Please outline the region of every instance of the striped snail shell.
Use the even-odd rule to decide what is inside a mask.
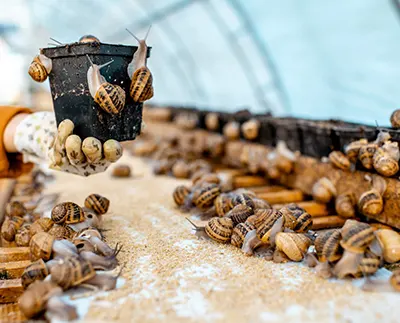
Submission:
[[[348,159],[346,155],[339,151],[332,151],[329,155],[329,159],[332,164],[333,165],[338,168],[344,170],[349,170],[351,166],[350,160]]]
[[[257,138],[259,134],[260,124],[260,123],[258,120],[254,119],[250,119],[242,124],[241,129],[244,137],[249,140],[253,140]]]
[[[218,113],[210,112],[211,113],[207,113],[205,117],[205,124],[207,129],[213,131],[214,131],[218,130],[219,126],[219,117]]]
[[[395,110],[391,115],[390,120],[392,127],[396,129],[400,128],[400,110]]]
[[[119,86],[108,83],[105,79],[100,73],[100,69],[114,62],[111,61],[100,66],[93,63],[87,54],[88,61],[89,60],[91,65],[88,70],[87,75],[87,79],[88,83],[89,91],[91,95],[94,100],[100,107],[102,109],[108,113],[113,114],[117,114],[122,111],[125,105],[125,93],[123,89]]]
[[[217,217],[210,219],[207,223],[205,227],[205,231],[208,236],[215,241],[222,243],[226,243],[230,241],[233,231],[233,222],[230,218],[222,217]]]
[[[345,153],[348,158],[352,163],[356,163],[357,160],[359,155],[360,148],[368,144],[368,143],[367,139],[359,139],[361,140],[354,141],[348,144],[344,149]]]
[[[214,202],[214,206],[217,214],[218,216],[222,217],[228,212],[232,209],[233,206],[231,202],[231,198],[229,194],[223,193],[221,194],[215,198]]]
[[[110,201],[105,197],[98,194],[91,194],[86,198],[84,203],[85,207],[89,208],[95,211],[98,215],[102,215],[106,213],[107,213],[108,209],[109,209]]]
[[[240,223],[235,226],[232,233],[231,240],[231,244],[237,248],[241,248],[245,239],[246,234],[256,228],[250,223],[244,222],[246,223]]]
[[[254,216],[255,216],[254,220],[252,220],[255,227],[257,228],[259,227],[271,217],[271,215],[277,214],[277,211],[271,208],[272,209],[259,209],[254,212]],[[282,215],[281,214],[280,211],[278,214]]]
[[[36,234],[40,232],[47,232],[53,227],[54,223],[54,222],[52,219],[48,218],[40,218],[34,222],[30,227],[30,234],[32,237]]]
[[[271,235],[276,234],[275,229],[280,232],[283,227],[283,215],[279,211],[272,209],[268,210],[262,210],[267,212],[262,214],[257,215],[257,219],[263,218],[263,223],[257,222],[256,225],[257,231],[257,235],[263,243],[269,243]]]
[[[381,263],[380,259],[377,256],[370,252],[365,252],[364,256],[360,262],[359,267],[360,272],[364,275],[371,275],[375,274],[380,267],[380,263]]]
[[[63,262],[55,265],[51,268],[51,280],[65,290],[75,286],[77,286],[94,277],[96,273],[91,263],[87,260],[81,257],[73,256],[69,256],[71,257],[64,258]]]
[[[18,201],[14,201],[9,203],[8,203],[5,210],[7,215],[11,217],[23,217],[27,212],[26,208],[25,208],[24,204]]]
[[[229,140],[236,140],[240,138],[240,125],[239,123],[235,121],[230,121],[232,122],[228,122],[223,128],[223,133],[225,137]]]
[[[386,152],[383,148],[377,148],[373,157],[373,166],[378,173],[384,176],[389,177],[393,176],[394,175],[399,171],[399,167],[398,160],[397,160],[390,156],[390,154]]]
[[[282,232],[278,232],[276,236],[276,246],[277,250],[282,251],[290,260],[295,261],[301,261],[306,253],[308,249],[311,244],[311,240],[305,235],[300,233]]]
[[[327,203],[337,194],[336,189],[334,185],[328,178],[324,177],[322,178],[321,178],[313,185],[312,190],[312,195],[315,200],[323,203]]]
[[[187,198],[190,193],[190,189],[184,185],[180,185],[176,187],[173,193],[173,199],[177,206],[183,206]]]
[[[33,260],[37,260],[41,258],[45,260],[49,260],[51,256],[53,244],[55,239],[51,235],[46,232],[39,232],[32,237],[29,245],[31,254],[31,259]]]
[[[256,198],[252,198],[252,200],[254,204],[254,210],[263,209],[271,209],[272,207],[268,202],[262,199]]]
[[[343,250],[340,244],[341,237],[341,233],[339,229],[331,229],[333,230],[328,230],[319,234],[315,240],[315,247],[318,257],[321,262],[334,262],[340,259],[343,253]]]
[[[359,222],[355,220],[347,220],[341,230],[342,239],[340,242],[341,246],[346,250],[348,250],[354,253],[363,253],[370,244],[375,238],[374,231],[372,227],[366,223]]]
[[[312,219],[311,215],[306,212],[305,210],[294,203],[290,203],[279,210],[283,214],[284,220],[284,226],[289,229],[299,233],[303,232],[307,232],[312,226]]]
[[[75,233],[73,229],[71,227],[63,225],[58,225],[56,224],[47,232],[57,240],[61,240],[65,239],[68,240],[72,239],[72,238]]]
[[[24,288],[26,289],[29,285],[38,280],[42,281],[43,280],[49,275],[49,272],[47,267],[43,259],[39,259],[26,267],[21,277],[21,282]]]
[[[383,199],[380,193],[375,189],[371,189],[371,190],[364,192],[360,197],[358,201],[358,208],[360,212],[364,215],[368,216],[372,216],[380,214],[383,210]]]
[[[89,35],[85,35],[79,38],[78,42],[81,43],[92,43],[97,42],[95,43],[100,43],[100,40],[96,37],[92,35],[88,34]]]
[[[243,204],[238,204],[240,205],[237,205],[226,214],[225,217],[230,218],[232,221],[234,226],[238,225],[237,224],[245,222],[247,218],[253,214],[253,210],[249,207]]]
[[[235,194],[232,198],[232,202],[231,202],[233,206],[242,205],[248,206],[249,208],[254,209],[255,205],[252,199],[249,195],[245,193],[240,193],[242,194]]]
[[[183,160],[178,160],[172,167],[172,174],[177,178],[188,178],[190,174],[188,164]]]
[[[201,188],[196,196],[193,201],[196,207],[197,207],[202,210],[204,210],[208,208],[213,205],[215,198],[221,193],[220,188],[218,185],[214,184],[208,184]]]
[[[32,79],[40,83],[45,81],[50,73],[52,69],[52,63],[51,59],[42,54],[35,56],[33,60],[30,65],[28,72]]]
[[[361,147],[359,151],[359,155],[358,157],[364,167],[369,170],[373,168],[373,157],[378,147],[377,143],[372,142],[374,143],[369,143]]]
[[[400,261],[400,234],[393,230],[384,229],[380,229],[375,232],[376,236],[383,247],[383,255],[385,262],[390,263],[395,263]]]
[[[389,280],[389,281],[391,285],[396,291],[400,292],[400,270],[398,269],[394,271],[393,272]]]
[[[352,218],[355,216],[356,212],[355,207],[356,203],[356,199],[354,193],[350,192],[346,193],[345,193],[338,195],[335,201],[335,209],[338,215],[348,218]]]
[[[6,218],[2,225],[1,230],[1,234],[3,238],[7,241],[11,242],[14,241],[16,235],[18,231],[24,223],[24,219],[20,217],[15,217],[9,218],[11,217],[6,217]]]
[[[196,173],[202,171],[204,175],[205,174],[208,173],[212,171],[212,167],[211,166],[207,161],[200,159],[199,159],[189,163],[189,166],[191,174],[193,174],[191,178],[193,180]],[[196,175],[200,177],[202,176],[198,175]]]
[[[53,208],[51,215],[52,220],[57,224],[61,224],[65,223],[68,224],[72,224],[82,222],[84,221],[84,213],[81,207],[78,205],[72,202],[65,202],[57,205]]]
[[[15,241],[17,245],[17,246],[24,247],[29,246],[30,238],[31,240],[30,227],[32,225],[28,224],[24,224],[18,231],[15,236]]]
[[[217,173],[206,173],[200,174],[199,172],[195,178],[193,175],[192,180],[193,184],[196,185],[200,183],[209,183],[220,184],[221,181]],[[200,175],[202,176],[199,176]]]

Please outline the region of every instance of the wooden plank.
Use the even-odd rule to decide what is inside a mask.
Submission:
[[[268,184],[268,182],[264,177],[251,175],[246,175],[248,176],[236,176],[233,180],[233,184],[234,188],[240,188],[258,186],[264,186]]]
[[[24,289],[21,282],[21,279],[11,279],[7,280],[0,280],[0,303],[10,303],[17,302],[19,297],[24,291]]]
[[[25,268],[31,264],[31,260],[21,260],[23,261],[18,261],[2,263],[0,265],[0,277],[6,277],[6,279],[13,279],[20,278],[25,269]]]
[[[343,226],[347,219],[334,215],[329,216],[319,217],[313,218],[313,221],[312,230],[324,229],[331,228],[339,228]]]
[[[299,190],[282,190],[284,191],[263,193],[257,194],[257,197],[266,200],[268,203],[273,204],[283,204],[295,202],[299,202],[304,200],[304,196],[302,192]]]
[[[2,224],[4,219],[6,206],[12,194],[14,187],[16,183],[16,180],[12,179],[0,179],[0,225]]]
[[[12,248],[0,248],[0,263],[3,263],[15,261],[30,260],[30,251],[29,247],[16,247]]]
[[[0,323],[17,323],[26,321],[27,319],[23,314],[20,309],[18,303],[12,303],[8,304],[0,305]]]
[[[255,186],[247,187],[247,189],[252,191],[256,194],[262,193],[277,192],[282,191],[288,189],[284,187],[277,185],[272,185],[268,186]]]
[[[329,216],[329,209],[327,205],[326,204],[313,201],[304,201],[302,202],[297,202],[296,204],[300,207],[302,208],[313,217]],[[286,204],[274,204],[273,207],[277,209],[283,208],[282,207]]]

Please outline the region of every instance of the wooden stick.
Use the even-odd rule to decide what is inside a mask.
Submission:
[[[304,196],[302,192],[299,190],[282,190],[284,191],[275,192],[263,193],[257,194],[257,197],[266,200],[268,203],[273,204],[283,204],[295,202],[299,202],[304,200]]]
[[[223,167],[225,168],[220,167],[220,169],[217,165],[217,167],[213,166],[214,171],[218,173],[219,174],[225,174],[230,175],[235,177],[236,176],[241,176],[245,174],[244,170],[242,169],[238,169],[226,168],[226,166]]]
[[[0,276],[5,277],[5,279],[13,279],[20,278],[24,272],[25,268],[31,264],[31,260],[24,260],[22,261],[8,262],[0,264]]]
[[[3,222],[5,213],[5,209],[8,202],[12,194],[16,181],[13,179],[0,179],[0,226]]]
[[[313,221],[312,230],[324,229],[331,228],[338,228],[343,226],[347,219],[335,215],[320,217],[313,218]]]
[[[29,247],[16,247],[12,248],[0,248],[0,263],[3,263],[17,261],[30,260],[30,251]]]
[[[286,188],[282,186],[274,185],[270,185],[272,186],[255,186],[247,187],[247,189],[252,191],[257,194],[262,193],[277,192],[281,191],[286,190]]]
[[[14,323],[25,322],[27,319],[23,314],[20,309],[18,303],[10,303],[8,304],[0,305],[0,322]]]
[[[0,280],[0,303],[10,303],[17,302],[20,295],[24,292],[24,288],[23,287],[20,279],[11,279],[7,280]]]
[[[329,212],[328,208],[326,204],[320,203],[313,201],[303,201],[305,202],[300,202],[296,203],[298,206],[302,208],[313,217],[329,216]],[[273,207],[278,210],[284,206],[286,204],[274,204]]]
[[[234,188],[238,188],[258,186],[264,186],[268,184],[267,180],[263,177],[259,176],[246,175],[248,176],[236,176],[234,179],[234,183],[233,181]]]

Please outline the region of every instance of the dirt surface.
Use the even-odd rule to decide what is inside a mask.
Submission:
[[[127,179],[115,179],[110,176],[111,171],[87,178],[82,178],[64,174],[57,174],[57,180],[46,190],[62,193],[61,199],[83,204],[84,198],[91,193],[103,194],[111,200],[110,212],[104,217],[103,227],[110,230],[105,233],[107,242],[114,246],[118,241],[125,246],[119,257],[121,264],[126,264],[122,275],[125,281],[117,290],[107,293],[95,294],[88,299],[82,298],[74,301],[78,306],[83,322],[231,322],[374,322],[378,321],[397,322],[400,315],[400,295],[392,293],[365,293],[349,281],[324,280],[317,277],[312,270],[299,263],[277,264],[253,257],[248,258],[232,245],[223,245],[208,241],[197,240],[183,214],[175,208],[171,195],[173,190],[181,181],[168,177],[154,177],[145,161],[125,157],[118,163],[126,163],[132,166],[134,177]],[[386,270],[380,270],[380,276],[388,276]]]

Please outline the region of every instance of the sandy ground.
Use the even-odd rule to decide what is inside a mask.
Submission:
[[[57,180],[48,187],[47,192],[61,192],[61,201],[69,200],[81,204],[89,193],[103,194],[111,200],[110,212],[105,216],[103,227],[110,230],[106,232],[107,243],[114,245],[119,242],[125,246],[119,257],[120,261],[125,266],[118,290],[94,294],[88,298],[82,298],[72,301],[77,305],[83,322],[229,322],[374,322],[378,321],[397,322],[400,316],[400,295],[392,293],[364,293],[356,286],[361,281],[327,281],[316,277],[312,270],[301,264],[276,264],[254,257],[248,258],[231,245],[223,245],[208,241],[197,240],[183,214],[175,208],[171,195],[173,190],[181,181],[167,177],[154,177],[145,161],[124,156],[120,163],[129,163],[135,175],[129,179],[115,179],[110,176],[110,171],[87,178],[82,178],[64,174],[57,174]],[[389,275],[385,269],[378,273],[383,277]]]

